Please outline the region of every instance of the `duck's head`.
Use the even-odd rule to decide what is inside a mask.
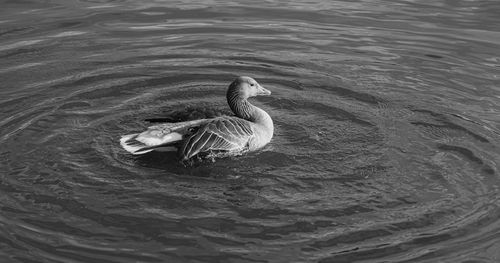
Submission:
[[[227,93],[228,99],[237,96],[243,99],[248,99],[246,98],[262,95],[270,95],[271,93],[270,91],[264,88],[258,83],[253,78],[244,76],[240,76],[233,81],[229,86]]]

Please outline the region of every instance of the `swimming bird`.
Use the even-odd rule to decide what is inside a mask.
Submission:
[[[270,142],[273,136],[274,128],[272,119],[268,113],[250,103],[247,98],[262,95],[271,95],[270,91],[264,88],[251,77],[239,76],[229,86],[226,93],[227,103],[236,116],[225,116],[173,123],[165,123],[149,127],[145,132],[121,136],[120,143],[123,148],[134,155],[143,154],[156,150],[167,148],[176,151],[179,159],[183,162],[190,160],[194,157],[238,155],[248,151],[253,151],[261,148]]]

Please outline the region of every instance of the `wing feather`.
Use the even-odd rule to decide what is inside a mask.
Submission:
[[[189,155],[188,157],[190,158],[195,155],[199,153],[201,150],[209,148],[213,143],[211,140],[215,139],[212,137],[214,137],[212,133],[204,132],[194,144],[192,145],[191,150],[192,150]]]
[[[235,129],[237,133],[242,135],[246,133],[245,129],[243,128],[244,126],[242,122],[237,122],[233,124],[235,125],[234,126],[237,128]]]
[[[207,123],[210,123],[211,119],[202,119],[198,120],[188,121],[183,122],[169,123],[165,123],[148,127],[148,130],[154,130],[161,131],[165,133],[170,133],[170,132],[184,129],[196,126],[203,125]]]
[[[221,117],[215,119],[206,125],[202,127],[195,133],[186,139],[185,142],[179,150],[179,154],[182,159],[186,160],[198,154],[213,151],[242,151],[247,147],[249,139],[254,136],[250,122],[234,117]]]

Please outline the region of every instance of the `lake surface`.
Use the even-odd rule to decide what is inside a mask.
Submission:
[[[495,0],[473,1],[272,1],[192,1],[8,0],[0,2],[0,262],[465,262],[500,262],[500,2]],[[275,136],[270,144],[258,152],[184,167],[172,153],[154,153],[134,157],[119,147],[119,135],[140,131],[150,125],[143,118],[195,118],[209,111],[219,115],[229,111],[225,98],[226,87],[238,75],[250,75],[274,94],[251,101],[270,113],[275,123]]]

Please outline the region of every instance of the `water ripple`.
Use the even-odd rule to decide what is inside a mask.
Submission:
[[[252,6],[239,2],[213,1],[209,4],[120,1],[51,1],[44,5],[31,1],[6,4],[12,12],[1,11],[0,76],[3,81],[0,103],[0,167],[0,211],[0,257],[15,262],[41,261],[60,262],[221,262],[341,262],[364,261],[423,262],[473,260],[494,261],[499,237],[498,179],[500,138],[498,90],[493,83],[498,80],[497,29],[493,26],[498,5],[492,1],[458,3],[406,1],[354,1],[264,2]],[[154,153],[142,156],[130,156],[116,143],[120,135],[141,130],[150,125],[143,119],[165,118],[177,121],[230,113],[223,95],[228,84],[236,75],[252,75],[274,95],[252,101],[272,115],[276,128],[274,140],[259,152],[183,167],[172,153]]]

